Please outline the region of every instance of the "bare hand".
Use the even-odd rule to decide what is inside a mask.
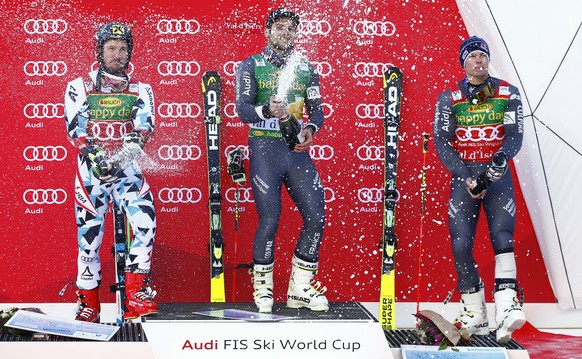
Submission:
[[[282,101],[278,101],[275,96],[271,96],[270,98],[269,107],[269,111],[273,116],[274,117],[281,119],[285,118],[288,116],[287,107],[286,103]]]
[[[294,152],[300,152],[307,151],[312,144],[313,142],[313,136],[311,130],[307,129],[302,129],[301,134],[305,139],[305,141],[296,145],[294,149]]]
[[[476,195],[471,192],[471,190],[476,186],[476,182],[472,177],[468,177],[465,182],[467,190],[470,195],[473,199],[480,199],[484,197],[486,192],[486,190],[483,191]]]

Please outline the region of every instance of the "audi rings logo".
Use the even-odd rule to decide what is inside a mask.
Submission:
[[[62,204],[67,200],[67,196],[66,192],[62,189],[27,189],[23,194],[23,200],[25,203],[30,205],[35,204]]]
[[[67,154],[67,150],[62,146],[27,146],[23,151],[23,156],[25,160],[30,162],[35,161],[62,161],[66,158]]]
[[[500,141],[504,139],[505,135],[503,131],[503,124],[500,124],[496,126],[470,127],[458,127],[456,130],[456,135],[459,141],[466,142],[494,141]]]
[[[384,72],[390,67],[393,67],[393,65],[389,63],[374,63],[356,62],[354,69],[354,73],[356,77],[382,77]]]
[[[364,20],[356,21],[353,27],[353,31],[356,35],[363,36],[392,36],[396,31],[395,25],[391,22],[372,21]]]
[[[229,158],[228,157],[228,153],[234,149],[234,148],[238,147],[242,149],[242,160],[249,159],[249,154],[250,154],[248,146],[240,145],[236,146],[234,145],[230,145],[228,146],[227,146],[224,152],[225,157]]]
[[[121,140],[125,135],[133,130],[133,123],[129,121],[123,122],[106,122],[100,121],[98,122],[93,122],[91,128],[91,133],[93,137],[99,140]]]
[[[297,34],[302,35],[327,35],[331,30],[331,26],[329,22],[325,20],[304,20],[300,22],[297,30]]]
[[[334,111],[332,106],[330,104],[326,103],[322,103],[322,109],[324,114],[324,118],[328,118],[332,116]]]
[[[223,69],[226,75],[229,76],[235,76],[237,68],[240,63],[240,61],[236,62],[237,61],[228,61],[223,65]]]
[[[363,145],[358,148],[356,153],[358,158],[363,161],[371,161],[384,160],[384,150],[383,146],[375,146]]]
[[[27,61],[24,66],[24,71],[26,75],[31,76],[63,76],[67,71],[67,65],[62,61]]]
[[[324,189],[324,202],[328,203],[334,201],[335,199],[335,192],[332,188],[326,187]]]
[[[229,103],[224,106],[224,114],[229,118],[237,118],[238,116],[238,114],[236,108],[236,104],[234,103]]]
[[[199,146],[195,145],[162,145],[158,150],[158,155],[160,159],[165,160],[198,160],[201,156],[201,150]]]
[[[132,75],[134,71],[134,65],[130,62],[126,70],[126,74],[128,75]],[[91,66],[91,70],[93,71],[97,70],[99,66],[99,62],[93,62]]]
[[[358,189],[358,200],[363,203],[379,203],[383,201],[383,189],[377,188],[362,188]]]
[[[330,63],[324,61],[322,62],[313,62],[313,64],[316,68],[320,76],[323,77],[330,75],[333,69]]]
[[[254,203],[254,199],[252,195],[252,191],[251,188],[239,188],[239,197],[238,202],[241,203]],[[226,189],[225,196],[226,200],[231,203],[236,203],[236,188],[230,188]]]
[[[64,104],[44,103],[40,103],[36,104],[30,103],[24,107],[23,111],[25,117],[30,119],[47,118],[60,118],[64,117]]]
[[[199,116],[202,111],[199,105],[195,103],[163,103],[158,106],[158,114],[163,118],[194,118]]]
[[[197,203],[202,199],[202,194],[200,190],[196,188],[162,188],[158,194],[158,199],[163,203]]]
[[[157,29],[159,34],[194,34],[198,33],[200,29],[200,25],[198,21],[194,20],[178,19],[173,19],[167,20],[159,20],[157,24]]]
[[[200,66],[197,62],[193,61],[161,61],[158,65],[157,69],[159,74],[163,76],[196,76],[200,71]]]
[[[61,19],[27,19],[24,24],[24,30],[26,33],[31,35],[36,34],[62,34],[66,31],[68,26],[67,22]]]
[[[384,104],[359,104],[355,110],[356,114],[359,118],[366,119],[384,119]]]
[[[312,159],[317,160],[329,160],[333,158],[334,156],[334,148],[328,145],[313,145],[309,147],[309,149],[310,155]]]

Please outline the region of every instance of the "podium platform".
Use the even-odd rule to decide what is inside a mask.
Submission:
[[[337,358],[402,358],[401,349],[403,345],[423,345],[413,329],[383,330],[374,315],[363,305],[357,302],[331,303],[328,311],[324,312],[287,308],[284,303],[275,303],[272,315],[263,316],[257,312],[254,303],[159,303],[160,314],[145,318],[139,323],[108,324],[120,326],[119,330],[109,342],[97,342],[52,335],[22,337],[0,330],[0,352],[7,355],[2,358],[26,358],[47,357],[74,358],[80,357],[102,359],[104,355],[120,355],[124,353],[152,359],[169,358],[207,358],[234,354],[238,358],[255,358],[259,356],[270,358],[295,358],[299,355],[314,354]],[[479,348],[504,347],[510,359],[528,359],[527,350],[513,340],[502,346],[495,341],[495,332],[485,336],[473,336],[474,342],[467,346]],[[236,319],[228,319],[233,314],[244,316]]]

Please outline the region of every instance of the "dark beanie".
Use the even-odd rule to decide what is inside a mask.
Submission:
[[[460,62],[463,68],[465,67],[465,62],[467,58],[472,52],[479,51],[484,53],[489,58],[490,56],[489,47],[485,40],[481,38],[475,36],[471,36],[462,43],[460,47]]]

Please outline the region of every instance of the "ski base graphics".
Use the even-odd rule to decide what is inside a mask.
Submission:
[[[380,290],[380,322],[384,330],[395,330],[395,258],[396,246],[395,219],[395,209],[399,196],[396,185],[398,147],[398,138],[400,119],[400,110],[402,98],[402,73],[397,67],[390,67],[383,75],[384,113],[384,146],[385,150],[384,169],[384,190],[383,233],[381,242],[382,252],[382,266]]]
[[[208,189],[209,201],[210,225],[210,244],[209,248],[210,256],[210,298],[211,302],[225,302],[224,266],[223,259],[223,248],[224,246],[222,234],[221,211],[220,176],[220,127],[221,119],[220,114],[221,80],[220,75],[215,71],[206,71],[202,78],[202,89],[204,109],[204,121],[206,137],[206,145],[208,169],[208,179],[209,185]]]

